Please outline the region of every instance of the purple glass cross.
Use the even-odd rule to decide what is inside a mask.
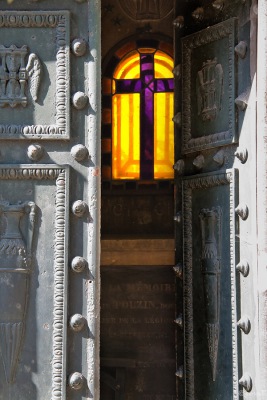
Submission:
[[[141,67],[140,79],[124,79],[116,81],[116,94],[131,93],[140,93],[141,98],[140,99],[140,180],[152,180],[154,177],[154,93],[167,92],[173,92],[174,86],[174,79],[154,79],[154,54],[141,54],[140,69]]]

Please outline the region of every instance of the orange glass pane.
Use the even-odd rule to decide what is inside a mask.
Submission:
[[[173,67],[174,69],[173,59],[165,53],[159,50],[155,53],[154,57],[155,71],[155,78],[173,78]]]
[[[127,53],[136,48],[136,44],[133,40],[133,42],[126,43],[126,44],[118,49],[115,54],[120,59],[127,54]]]
[[[154,96],[154,179],[172,179],[174,176],[173,163],[174,165],[174,128],[172,119],[173,111],[173,93],[155,93]]]
[[[102,112],[102,123],[105,124],[110,124],[111,122],[111,110],[109,109],[103,109]]]
[[[137,51],[133,51],[121,60],[115,70],[113,77],[116,79],[138,79],[140,76],[140,55]]]
[[[113,137],[112,146],[112,179],[139,179],[140,173],[140,123],[139,119],[140,113],[140,94],[119,94],[113,96],[112,103],[112,139]]]
[[[111,79],[107,78],[103,78],[102,83],[102,93],[105,94],[111,94]]]

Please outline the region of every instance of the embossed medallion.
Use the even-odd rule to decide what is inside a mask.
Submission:
[[[22,345],[25,323],[29,285],[29,275],[31,271],[32,253],[32,244],[34,231],[36,207],[35,203],[31,202],[12,204],[2,201],[0,204],[0,211],[1,225],[3,228],[0,238],[0,305],[1,309],[0,316],[0,346],[6,381],[8,383],[14,382],[18,360]],[[21,219],[28,219],[27,239],[23,238],[20,227]]]
[[[7,47],[0,45],[0,58],[1,62],[0,71],[0,107],[8,106],[15,107],[19,105],[26,106],[28,102],[27,91],[28,93],[27,86],[29,86],[29,91],[34,101],[37,101],[38,92],[41,76],[41,63],[36,54],[32,53],[29,56],[27,66],[26,63],[26,57],[28,54],[28,49],[26,45],[19,48],[14,45]]]

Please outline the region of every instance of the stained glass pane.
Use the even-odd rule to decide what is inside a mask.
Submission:
[[[171,57],[162,51],[151,48],[139,48],[138,51],[131,51],[120,61],[113,75],[112,94],[112,179],[139,179],[143,180],[162,179],[173,179],[174,147],[174,131],[172,119],[173,111],[173,61]]]
[[[174,174],[173,168],[174,160],[174,130],[172,118],[173,110],[173,93],[155,93],[154,96],[154,179],[172,179]]]
[[[137,51],[133,51],[128,55],[121,60],[116,69],[113,75],[115,79],[136,79],[140,77],[140,55]]]
[[[113,139],[112,148],[112,179],[139,179],[140,173],[140,94],[118,94],[113,96],[112,105],[113,114],[112,121],[112,135]]]
[[[159,50],[155,53],[154,57],[155,67],[155,78],[173,78],[173,73],[172,71],[174,67],[173,63],[173,59],[165,53]]]

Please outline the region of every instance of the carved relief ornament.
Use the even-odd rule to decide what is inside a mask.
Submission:
[[[189,153],[234,142],[237,140],[235,121],[235,55],[234,48],[236,40],[236,31],[237,19],[233,18],[186,37],[182,41],[182,48],[183,58],[182,73],[183,77],[182,84],[183,98],[182,109],[182,149],[183,153]],[[228,110],[224,110],[228,113],[228,124],[226,130],[220,126],[220,118],[217,117],[222,104],[222,94],[227,97],[228,105]],[[224,70],[217,55],[217,50],[220,45],[220,40],[227,40],[227,52],[224,56],[227,60],[227,69]],[[194,66],[196,61],[195,57],[199,58],[201,47],[209,46],[210,57],[203,59],[201,68],[194,73]],[[216,119],[218,123],[214,129],[209,134],[205,133],[207,124]],[[199,114],[200,124],[200,128],[197,128],[193,120],[196,114]],[[228,93],[223,93],[223,80],[227,81]],[[196,106],[193,106],[192,97],[196,95]]]
[[[55,100],[55,122],[41,125],[9,124],[10,125],[0,124],[0,139],[13,139],[34,138],[39,137],[46,139],[69,138],[69,110],[70,106],[69,69],[69,11],[0,11],[0,37],[2,28],[11,28],[13,33],[16,32],[16,28],[35,29],[47,28],[55,31],[55,43],[51,44],[55,47],[55,57],[54,61],[56,68],[56,76],[50,79],[56,79]],[[0,106],[7,106],[15,107],[20,104],[25,107],[28,100],[26,92],[28,85],[32,97],[35,102],[38,98],[38,91],[40,85],[41,73],[41,64],[39,58],[42,58],[42,45],[37,55],[33,53],[29,54],[26,45],[19,48],[6,48],[2,46],[0,56],[2,59],[2,68],[0,68]],[[9,62],[3,64],[3,52],[9,52]],[[16,75],[14,69],[9,67],[12,63],[17,65]]]
[[[64,356],[66,349],[67,289],[66,285],[67,257],[67,251],[68,245],[67,241],[68,223],[68,216],[67,196],[69,177],[69,172],[68,167],[60,168],[55,165],[39,165],[36,168],[25,164],[26,165],[0,165],[0,180],[10,181],[15,180],[36,180],[37,184],[44,180],[55,181],[55,208],[54,237],[55,241],[54,260],[54,268],[53,272],[54,280],[54,291],[53,295],[54,303],[51,312],[53,316],[53,320],[51,373],[52,378],[51,391],[50,400],[65,400],[65,387],[66,365]],[[28,271],[29,264],[25,261],[22,252],[23,257],[18,260],[18,264],[22,270]],[[17,217],[15,217],[15,222],[12,222],[12,232],[17,225]],[[18,336],[23,334],[19,328],[16,329]],[[19,205],[11,206],[11,212],[13,207],[24,207],[25,205]],[[29,276],[29,273],[20,272],[22,276]],[[6,230],[4,223],[1,232]],[[16,231],[18,236],[22,234],[17,229]],[[32,211],[30,211],[29,218],[31,218]],[[21,218],[25,217],[22,210],[22,214]],[[27,248],[25,242],[23,247]],[[27,241],[27,244],[31,241]]]
[[[195,400],[195,374],[194,353],[194,333],[193,320],[194,316],[193,309],[193,217],[192,213],[193,205],[193,198],[195,190],[212,188],[218,186],[222,186],[229,185],[230,195],[229,207],[230,211],[230,245],[231,291],[231,311],[232,333],[232,362],[233,400],[239,400],[237,348],[236,327],[236,296],[235,267],[236,263],[235,246],[235,192],[236,172],[234,169],[228,170],[224,173],[216,173],[183,179],[183,203],[184,207],[183,211],[184,251],[184,304],[185,358],[185,379],[186,391],[188,400]]]
[[[36,54],[32,53],[29,56],[27,66],[26,63],[26,57],[28,54],[28,49],[26,45],[19,48],[14,45],[7,47],[0,45],[0,58],[1,62],[0,71],[0,107],[10,106],[13,108],[19,105],[26,107],[28,102],[27,93],[27,86],[29,87],[29,91],[34,101],[37,101],[38,91],[41,78],[41,63]]]
[[[0,240],[0,310],[0,343],[1,355],[5,373],[6,381],[9,384],[14,382],[18,363],[18,359],[20,355],[25,327],[25,320],[29,287],[29,275],[31,271],[32,257],[33,257],[32,246],[35,222],[36,206],[34,202],[11,204],[5,201],[0,201],[0,221],[1,225]],[[23,237],[20,227],[21,220],[28,218],[27,239]]]

